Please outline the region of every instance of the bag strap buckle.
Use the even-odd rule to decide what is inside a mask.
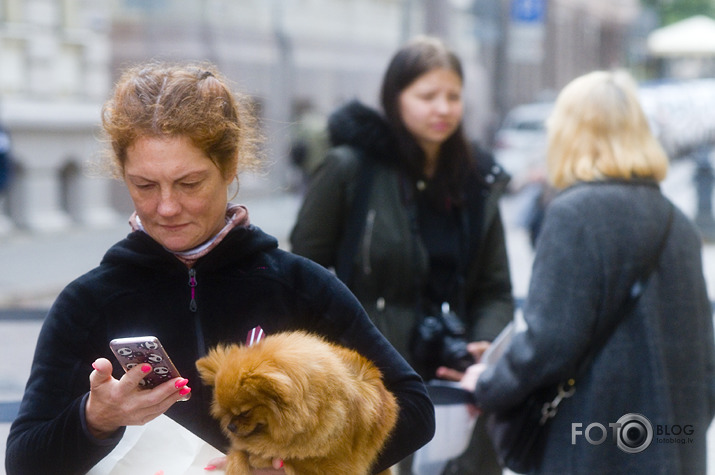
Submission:
[[[544,404],[541,411],[542,416],[539,422],[540,425],[545,425],[548,420],[554,417],[558,411],[558,407],[563,400],[571,397],[575,392],[575,382],[572,378],[567,381],[559,384],[558,387],[557,394],[552,401],[549,401]]]

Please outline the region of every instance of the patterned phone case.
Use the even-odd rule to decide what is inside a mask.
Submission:
[[[145,363],[151,365],[152,369],[144,378],[140,383],[140,388],[145,389],[150,389],[168,380],[181,376],[172,362],[170,358],[157,338],[153,336],[142,336],[140,337],[135,337],[115,339],[110,342],[110,347],[117,359],[125,370],[127,371],[136,366]],[[189,394],[182,400],[187,400],[190,396],[190,392]]]

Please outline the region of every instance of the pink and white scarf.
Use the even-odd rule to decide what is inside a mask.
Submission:
[[[190,250],[176,252],[167,249],[189,268],[193,266],[198,259],[206,255],[219,244],[226,235],[234,228],[238,226],[248,226],[250,222],[247,208],[243,205],[228,203],[226,211],[225,226],[214,236],[202,244]],[[146,232],[136,211],[129,217],[129,223],[133,231],[139,231]]]

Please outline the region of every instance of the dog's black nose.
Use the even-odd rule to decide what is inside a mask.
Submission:
[[[236,432],[237,428],[235,424],[232,422],[227,425],[227,429],[232,432]]]

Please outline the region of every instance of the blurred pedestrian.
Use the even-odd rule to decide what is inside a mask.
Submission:
[[[440,364],[464,369],[478,358],[483,348],[512,320],[514,308],[503,226],[498,204],[509,178],[485,151],[471,145],[463,133],[463,71],[458,57],[436,38],[420,37],[403,46],[391,59],[383,80],[381,94],[382,113],[354,101],[336,110],[328,120],[332,149],[312,179],[290,237],[293,251],[335,270],[357,296],[379,329],[425,379],[433,379]],[[481,425],[477,425],[472,462],[463,465],[458,473],[502,473]]]
[[[215,447],[225,450],[229,443],[211,414],[212,390],[202,383],[194,363],[215,345],[244,342],[249,331],[259,325],[268,334],[301,328],[353,349],[371,359],[381,371],[386,386],[396,397],[400,407],[399,422],[374,467],[383,471],[428,441],[434,433],[433,407],[421,379],[373,325],[357,300],[337,278],[319,265],[278,249],[277,240],[250,224],[246,207],[228,202],[227,191],[238,174],[258,164],[251,145],[254,128],[251,117],[217,71],[212,66],[151,63],[125,71],[103,110],[103,125],[110,142],[118,175],[124,180],[136,210],[130,219],[132,232],[109,250],[98,267],[70,283],[58,296],[43,324],[21,408],[8,437],[5,463],[8,475],[84,473],[117,446],[127,425],[142,425],[164,413]],[[138,387],[151,366],[139,363],[125,374],[109,350],[110,339],[144,335],[158,336],[182,375],[146,391]],[[190,400],[176,404],[189,393]]]
[[[12,170],[11,147],[11,143],[9,133],[0,124],[0,201],[4,193],[9,187]]]
[[[555,191],[548,183],[542,182],[536,182],[529,185],[529,200],[524,218],[524,226],[528,232],[530,243],[533,249],[535,248],[541,228],[546,210],[548,205],[555,195]]]
[[[702,269],[702,239],[693,223],[662,194],[658,184],[665,178],[669,161],[652,133],[638,101],[637,85],[627,73],[596,71],[577,78],[562,90],[548,124],[548,175],[550,183],[560,191],[547,208],[537,245],[524,316],[528,329],[515,334],[504,354],[493,366],[474,365],[462,381],[464,386],[473,390],[476,403],[483,411],[503,414],[520,405],[532,394],[574,378],[575,393],[561,402],[536,453],[542,458],[535,473],[563,474],[608,473],[649,474],[656,473],[683,474],[706,473],[706,433],[715,411],[715,357],[712,313]],[[602,435],[598,428],[584,435],[592,423],[605,428]],[[630,428],[616,431],[618,423]]]
[[[297,106],[297,119],[293,127],[292,141],[289,153],[292,164],[300,170],[301,176],[300,189],[304,191],[311,177],[326,155],[329,145],[326,117],[315,110],[313,106],[307,103],[302,103]]]

